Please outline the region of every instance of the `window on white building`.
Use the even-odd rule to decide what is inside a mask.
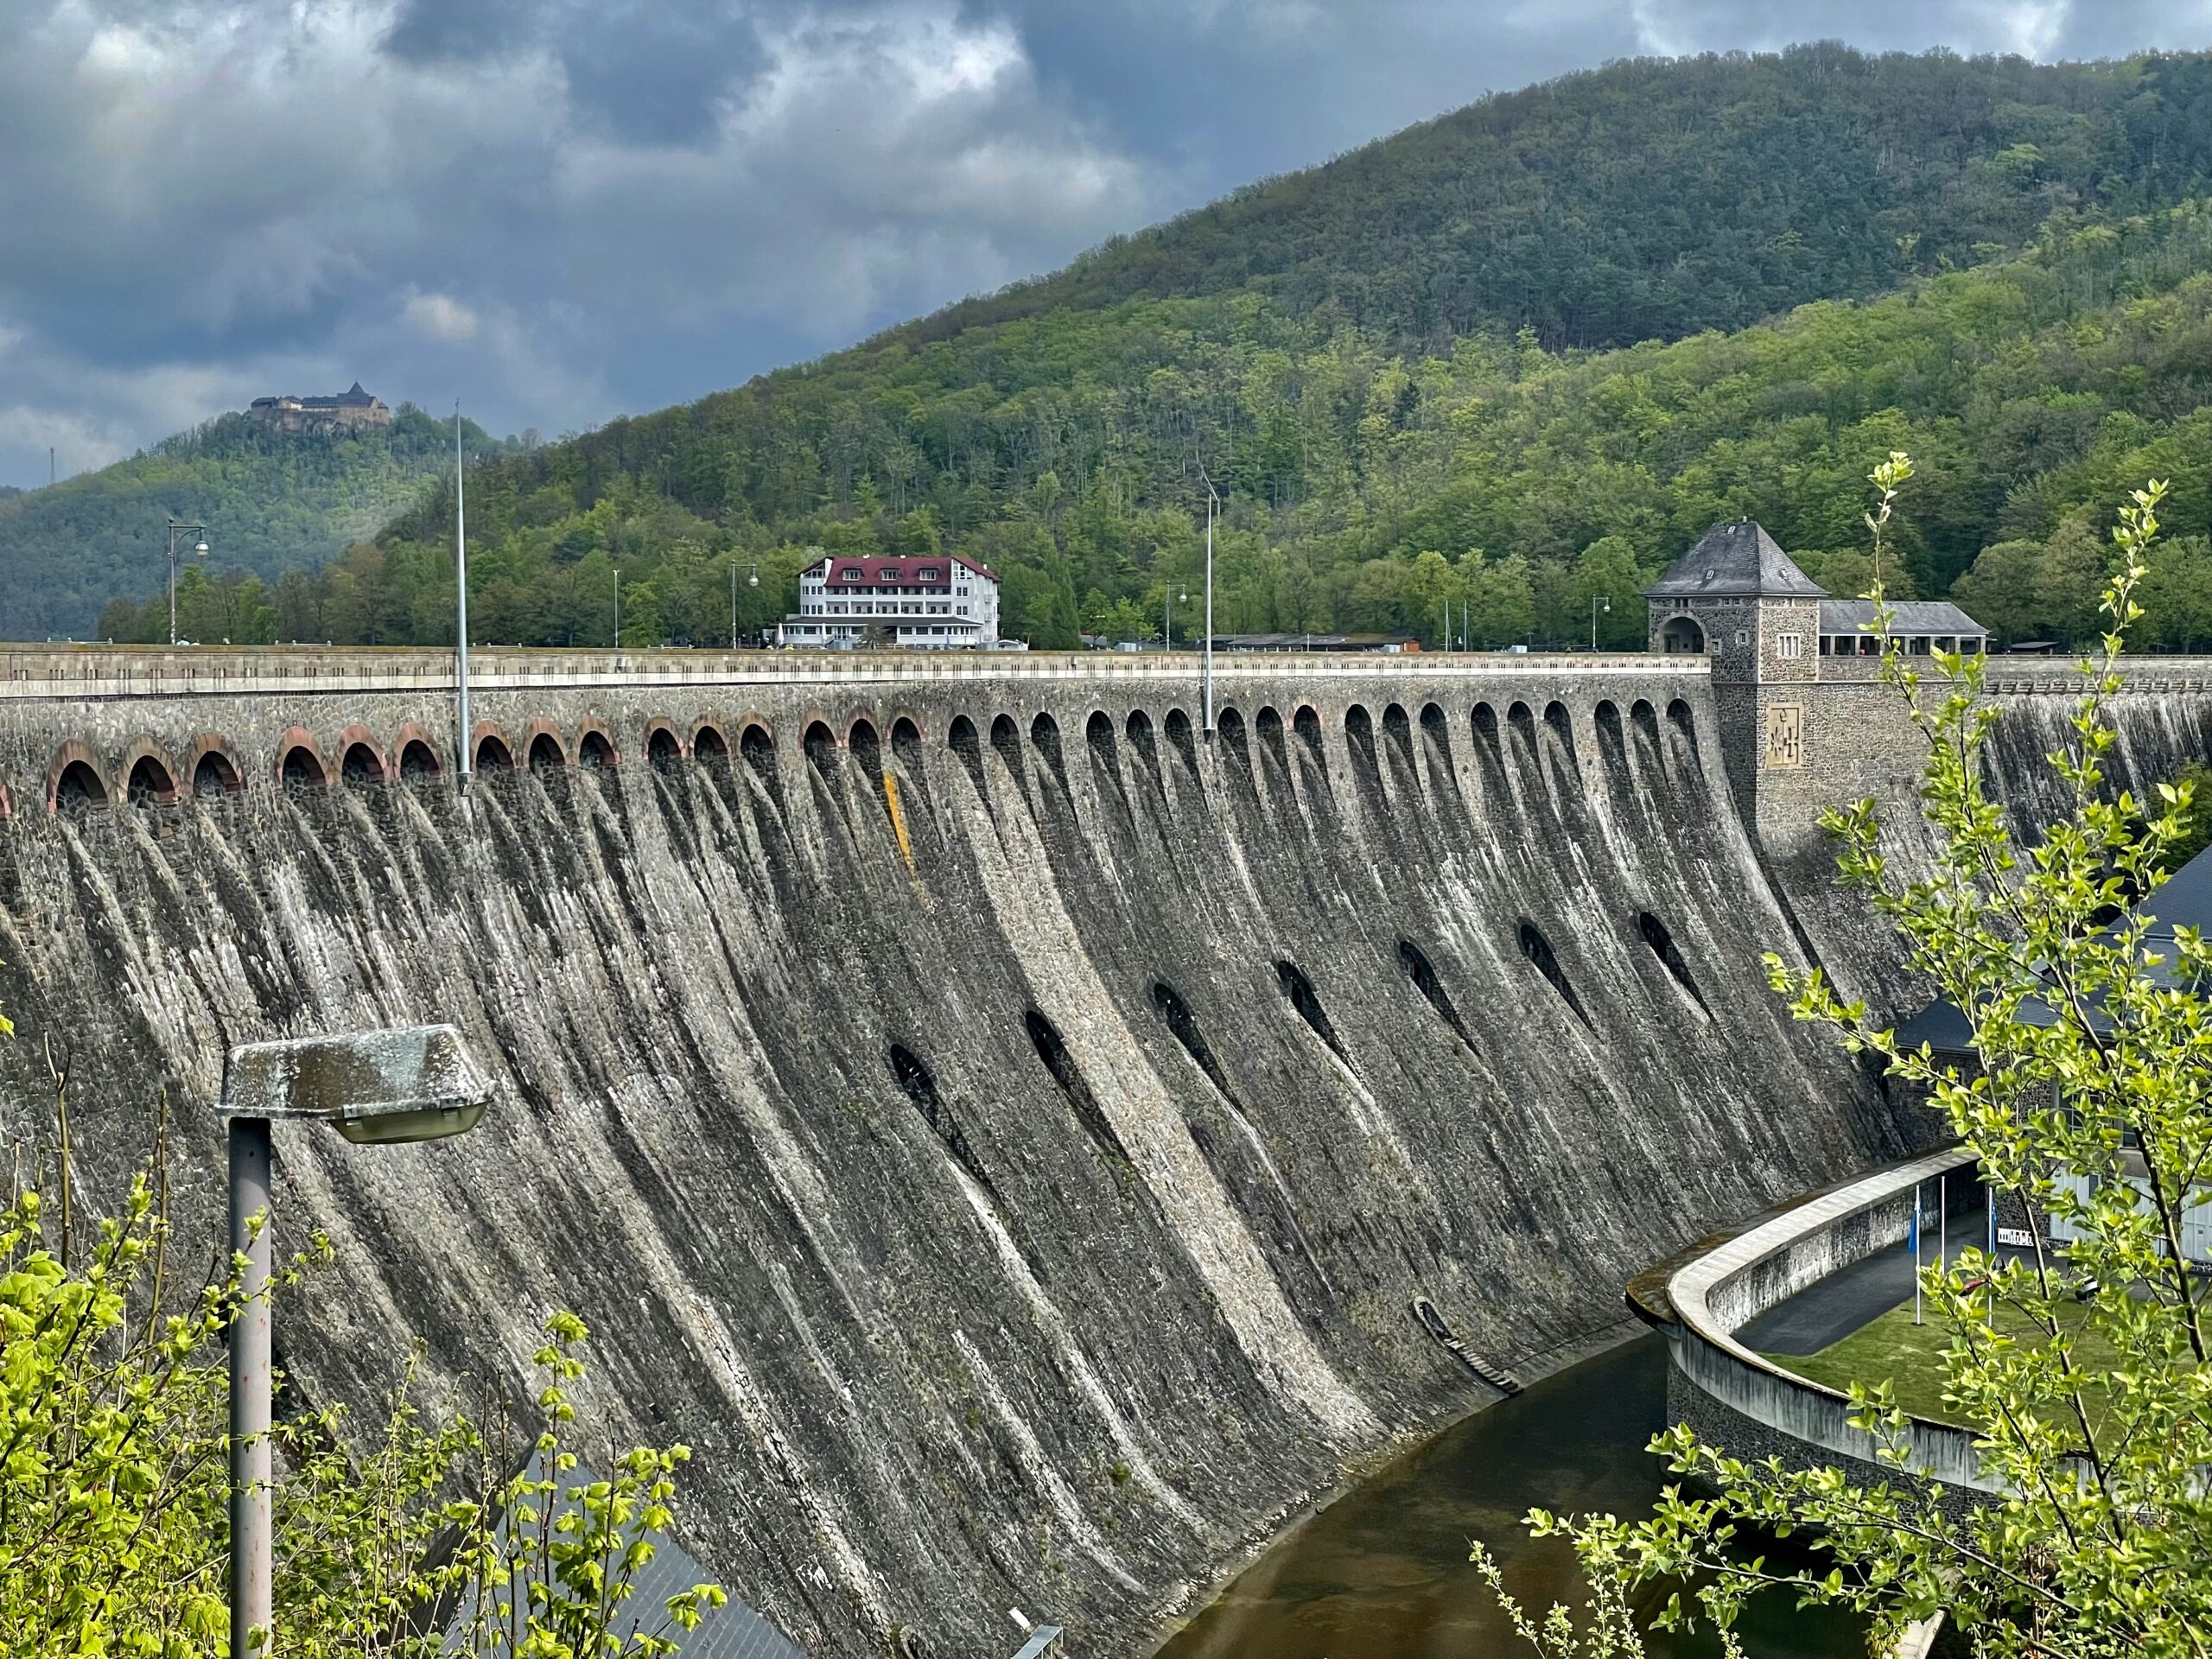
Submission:
[[[880,573],[881,580],[887,582],[896,582],[900,580],[900,570],[896,568],[885,568]]]
[[[856,568],[849,568],[842,572],[842,579],[848,582],[858,582],[861,578],[861,572]]]
[[[940,571],[932,568],[925,568],[917,570],[916,580],[924,582],[933,582],[940,580]]]

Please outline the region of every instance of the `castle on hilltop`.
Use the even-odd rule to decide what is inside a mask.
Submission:
[[[324,431],[353,427],[388,426],[393,418],[391,408],[381,400],[366,392],[357,379],[347,392],[332,397],[300,397],[289,394],[254,398],[248,412],[289,432]]]

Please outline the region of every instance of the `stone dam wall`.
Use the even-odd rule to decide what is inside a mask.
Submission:
[[[1728,1218],[1923,1145],[1927,1129],[1764,991],[1758,952],[1815,950],[1847,985],[1880,982],[1885,949],[1870,931],[1806,920],[1747,836],[1724,779],[1702,662],[1228,659],[1211,743],[1188,664],[830,662],[490,659],[474,711],[524,765],[455,787],[444,658],[216,658],[20,653],[0,691],[0,1003],[18,1026],[0,1061],[10,1132],[50,1140],[44,1039],[72,1066],[79,1179],[111,1196],[145,1153],[166,1084],[179,1224],[190,1259],[214,1259],[222,1156],[211,1109],[227,1046],[278,1034],[437,1019],[462,1027],[499,1088],[479,1130],[422,1148],[352,1148],[326,1132],[277,1128],[279,1225],[328,1230],[340,1266],[279,1307],[277,1357],[302,1398],[366,1402],[391,1384],[411,1336],[427,1340],[431,1376],[520,1372],[544,1314],[570,1306],[594,1330],[583,1409],[592,1435],[693,1445],[677,1529],[690,1551],[810,1654],[995,1654],[1015,1645],[1007,1608],[1066,1626],[1071,1656],[1143,1652],[1168,1614],[1353,1462],[1495,1397],[1413,1315],[1425,1296],[1475,1353],[1523,1374],[1618,1320],[1624,1279]],[[2194,714],[2144,718],[2141,765],[2202,749]],[[61,786],[74,764],[111,800],[89,806]],[[189,787],[210,753],[238,786]],[[437,764],[396,781],[410,741]]]

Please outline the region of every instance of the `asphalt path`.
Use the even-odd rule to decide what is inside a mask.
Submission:
[[[1883,1250],[1819,1281],[1775,1306],[1733,1333],[1736,1340],[1755,1351],[1800,1357],[1816,1354],[1913,1296],[1915,1263],[1912,1250],[1901,1244]],[[1948,1227],[1948,1256],[1954,1260],[1965,1249],[1986,1243],[1985,1211],[1978,1206],[1950,1216]],[[1939,1231],[1932,1216],[1923,1226],[1920,1244],[1922,1265],[1933,1265],[1937,1258]]]

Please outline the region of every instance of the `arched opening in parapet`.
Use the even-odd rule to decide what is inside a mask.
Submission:
[[[495,733],[486,733],[478,739],[473,768],[479,772],[495,772],[512,770],[513,756],[505,740]]]
[[[1155,1010],[1185,1051],[1225,1097],[1229,1095],[1227,1082],[1189,1007],[1175,988],[1164,980],[1155,982],[1151,988]]]
[[[1040,712],[1032,719],[1029,738],[1033,746],[1049,765],[1058,771],[1062,759],[1058,730],[1056,721],[1049,713]]]
[[[803,733],[802,747],[806,760],[818,768],[826,764],[833,755],[836,746],[835,738],[826,723],[817,720],[809,723]]]
[[[1281,959],[1275,963],[1280,988],[1300,1017],[1338,1058],[1349,1068],[1351,1063],[1309,980],[1294,963]]]
[[[88,762],[79,760],[68,762],[55,782],[54,804],[60,809],[75,809],[103,804],[107,802],[107,791],[96,770]]]
[[[1263,706],[1255,715],[1255,728],[1259,750],[1264,763],[1272,763],[1274,779],[1280,783],[1287,785],[1289,756],[1286,742],[1286,724],[1281,713],[1272,706]]]
[[[848,731],[847,748],[860,766],[865,776],[871,783],[880,776],[883,769],[880,739],[877,730],[870,720],[862,716],[854,721]]]
[[[1405,776],[1409,782],[1419,783],[1411,742],[1411,721],[1407,711],[1402,705],[1394,702],[1386,706],[1382,721],[1386,746],[1403,768]]]
[[[1479,1056],[1480,1049],[1469,1033],[1432,963],[1423,951],[1409,939],[1401,938],[1396,950],[1400,963],[1421,995],[1467,1047]]]
[[[133,766],[126,781],[126,798],[132,805],[143,805],[173,800],[176,793],[175,780],[167,766],[152,754],[141,757]]]
[[[972,719],[963,715],[954,717],[945,731],[947,743],[967,772],[979,798],[988,800],[981,754],[981,740]]]
[[[291,787],[308,787],[325,785],[328,779],[320,756],[304,744],[296,744],[285,749],[281,762],[278,776],[284,785]]]
[[[1252,775],[1244,720],[1237,709],[1232,706],[1218,709],[1216,717],[1216,730],[1222,745],[1221,753],[1227,762],[1229,775],[1248,791],[1252,787]]]
[[[1660,759],[1660,742],[1656,713],[1649,700],[1639,698],[1633,702],[1630,713],[1630,728],[1645,760],[1656,766]]]
[[[348,746],[342,753],[340,762],[340,777],[349,785],[360,786],[379,785],[385,781],[385,767],[382,757],[372,746],[364,741],[355,741]]]
[[[1687,615],[1677,615],[1669,619],[1660,631],[1661,652],[1669,654],[1702,653],[1706,649],[1706,636],[1704,629],[1695,619]]]
[[[586,769],[601,769],[616,765],[616,756],[611,742],[605,734],[596,728],[588,728],[581,734],[578,744],[578,763]]]
[[[1113,720],[1102,710],[1094,710],[1086,721],[1085,734],[1086,743],[1095,760],[1105,767],[1109,774],[1114,771],[1116,760],[1116,735]]]
[[[1527,703],[1516,700],[1506,711],[1507,741],[1517,766],[1525,768],[1521,774],[1525,783],[1533,785],[1541,780],[1541,772],[1536,769],[1540,756],[1534,715]]]
[[[1125,722],[1124,730],[1127,741],[1146,766],[1157,775],[1158,758],[1154,730],[1149,716],[1143,709],[1131,711]]]
[[[746,766],[773,794],[777,780],[777,757],[772,734],[766,726],[754,722],[744,725],[740,733],[740,755]]]
[[[1572,761],[1577,757],[1571,718],[1564,702],[1554,700],[1547,704],[1544,713],[1544,723],[1557,739],[1568,759]]]
[[[418,738],[410,740],[403,747],[400,760],[400,773],[403,783],[414,784],[435,781],[442,776],[442,766],[435,752],[427,741]]]
[[[719,727],[710,722],[702,722],[694,734],[692,741],[692,755],[695,761],[726,764],[728,759],[728,744]]]
[[[1520,951],[1567,1004],[1578,1019],[1588,1027],[1589,1021],[1547,938],[1532,922],[1523,918],[1519,923],[1517,935]]]
[[[1344,722],[1347,737],[1357,742],[1371,745],[1372,733],[1372,720],[1363,705],[1354,703],[1347,709]]]
[[[1293,728],[1316,763],[1324,759],[1322,749],[1323,738],[1322,723],[1317,711],[1309,705],[1300,705],[1294,712],[1292,721]]]
[[[1039,1011],[1032,1007],[1025,1012],[1025,1026],[1039,1056],[1071,1106],[1082,1127],[1102,1154],[1122,1166],[1130,1163],[1122,1143],[1077,1069],[1057,1027]]]
[[[1447,715],[1440,705],[1433,702],[1423,704],[1420,715],[1420,724],[1425,736],[1433,746],[1438,756],[1448,764],[1451,755]]]
[[[542,774],[563,769],[567,764],[567,757],[559,740],[553,733],[541,731],[531,739],[527,753],[527,763],[531,772]]]
[[[1163,728],[1169,743],[1181,759],[1186,773],[1194,789],[1200,785],[1199,769],[1192,726],[1188,715],[1179,708],[1171,708],[1163,721]]]
[[[922,739],[917,721],[902,715],[895,720],[891,729],[891,748],[893,758],[912,779],[918,782],[922,776]]]
[[[1710,1011],[1669,931],[1662,922],[1649,912],[1639,910],[1636,918],[1639,933],[1646,944],[1679,986],[1709,1015]]]
[[[1700,761],[1693,712],[1686,701],[1677,697],[1669,702],[1666,713],[1669,720],[1681,735],[1693,763]]]
[[[201,755],[194,767],[193,786],[195,797],[205,799],[238,791],[243,787],[243,778],[227,755],[219,750],[210,750]]]
[[[649,728],[646,737],[646,759],[649,766],[658,771],[667,772],[676,768],[682,758],[682,748],[675,733],[664,724],[655,723]]]

